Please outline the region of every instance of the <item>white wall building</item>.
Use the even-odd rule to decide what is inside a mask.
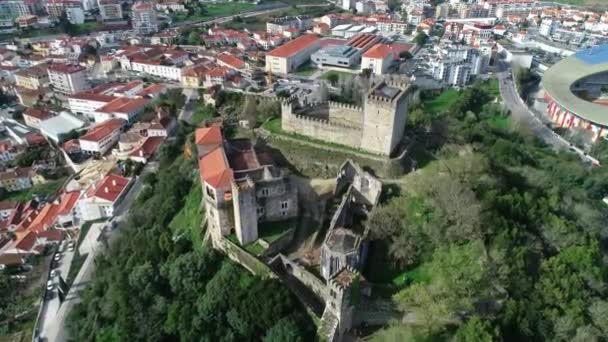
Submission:
[[[107,218],[113,216],[117,207],[124,198],[132,183],[131,179],[111,174],[90,186],[82,195],[78,202],[79,211],[83,220],[87,221],[96,220],[102,218]]]
[[[80,147],[83,152],[88,154],[103,155],[118,142],[120,134],[126,122],[125,120],[116,118],[106,121],[92,128],[84,135],[79,138]]]
[[[67,95],[71,95],[89,88],[86,78],[86,69],[80,65],[70,64],[50,64],[47,70],[50,84],[52,85],[54,91]]]

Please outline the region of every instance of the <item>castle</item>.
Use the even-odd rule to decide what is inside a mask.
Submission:
[[[293,99],[283,101],[281,106],[282,118],[282,130],[333,143],[344,145],[384,156],[390,156],[403,137],[406,122],[408,107],[412,101],[416,90],[407,83],[382,81],[371,88],[365,99],[363,108],[342,103],[328,102],[304,106],[298,106]]]
[[[273,165],[271,157],[265,153],[261,153],[246,139],[224,141],[220,126],[213,126],[206,128],[198,128],[195,133],[195,142],[198,152],[201,182],[203,189],[203,200],[207,222],[212,241],[216,247],[222,237],[230,235],[233,231],[241,245],[245,245],[258,239],[258,222],[286,220],[298,216],[298,204],[297,191],[284,176],[283,171]]]

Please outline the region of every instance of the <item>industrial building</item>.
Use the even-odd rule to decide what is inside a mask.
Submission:
[[[266,71],[274,73],[286,74],[290,72],[294,72],[301,65],[308,61],[313,53],[317,51],[321,47],[320,40],[316,35],[303,35],[267,53],[266,58]]]
[[[347,41],[345,45],[331,45],[320,50],[311,55],[311,61],[319,66],[333,66],[349,68],[360,64],[362,54],[378,43],[382,41],[383,37],[373,34],[360,34]]]

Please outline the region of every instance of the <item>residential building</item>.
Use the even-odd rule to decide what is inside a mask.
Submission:
[[[289,16],[277,18],[272,21],[266,23],[266,31],[271,34],[282,34],[289,29],[295,29],[298,31],[304,31],[312,28],[312,18],[305,15],[299,16]]]
[[[0,172],[0,187],[5,189],[6,191],[11,192],[25,190],[30,188],[33,186],[34,182],[33,178],[37,176],[32,168],[23,168],[20,167]]]
[[[150,34],[158,31],[158,24],[156,11],[151,3],[139,1],[133,4],[132,9],[132,17],[131,17],[133,29],[138,32],[142,34]]]
[[[0,13],[12,18],[16,18],[33,14],[34,12],[31,5],[30,7],[25,0],[2,0],[0,3]]]
[[[94,120],[98,123],[103,122],[112,118],[119,118],[131,123],[135,120],[136,116],[142,112],[144,108],[151,100],[147,98],[133,98],[119,97],[96,110],[94,114]]]
[[[450,4],[448,3],[443,3],[436,6],[435,17],[437,19],[447,18],[449,16],[450,8]]]
[[[100,14],[104,23],[113,22],[124,22],[122,8],[120,0],[99,0],[98,5],[99,3],[99,8]]]
[[[21,16],[15,19],[15,22],[17,26],[21,29],[26,29],[36,27],[38,23],[38,17],[34,15],[24,15],[26,16]]]
[[[23,117],[24,121],[27,126],[35,128],[39,128],[39,124],[43,121],[52,117],[53,116],[49,111],[42,109],[31,107],[26,109],[23,113]]]
[[[388,69],[391,65],[394,59],[393,52],[389,45],[383,44],[377,44],[362,55],[361,69],[370,69],[374,75],[382,75],[386,73]]]
[[[364,0],[356,2],[355,7],[356,10],[358,15],[361,15],[370,14],[376,11],[376,7],[374,1]]]
[[[111,217],[114,215],[116,209],[128,192],[132,183],[132,179],[111,174],[92,184],[88,189],[84,191],[78,202],[79,211],[83,220],[88,221]]]
[[[83,9],[80,7],[66,7],[65,12],[66,12],[66,16],[69,22],[75,25],[80,25],[84,23],[85,17]]]
[[[301,65],[309,60],[311,55],[321,47],[319,38],[314,35],[304,35],[288,42],[266,54],[266,70],[275,73],[287,74],[288,73],[293,72]]]
[[[96,110],[102,107],[112,101],[116,99],[116,97],[111,95],[107,95],[102,93],[86,92],[81,92],[72,95],[68,97],[68,107],[72,113],[83,115],[90,119],[94,119],[94,114]]]
[[[80,148],[83,153],[101,156],[103,155],[118,142],[120,134],[126,122],[125,120],[118,118],[113,118],[101,123],[90,129],[82,136],[79,139]]]
[[[54,91],[66,95],[71,95],[89,88],[89,85],[86,78],[86,69],[80,65],[72,64],[55,63],[49,65],[47,69],[50,83]]]
[[[48,85],[49,81],[48,73],[46,64],[41,64],[17,71],[14,75],[15,77],[15,82],[16,86],[32,90],[37,90],[42,88]]]

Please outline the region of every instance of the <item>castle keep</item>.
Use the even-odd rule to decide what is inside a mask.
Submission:
[[[240,244],[245,245],[258,239],[258,222],[285,220],[298,216],[297,190],[290,183],[281,170],[273,165],[271,157],[265,153],[261,153],[246,139],[224,141],[220,127],[213,126],[206,128],[198,128],[195,133],[195,141],[198,151],[200,172],[206,218],[214,247],[224,237],[234,232]]]
[[[368,93],[365,99],[363,108],[346,104],[331,102],[322,103],[305,106],[298,106],[293,99],[282,102],[282,129],[287,132],[291,132],[325,141],[348,146],[368,151],[377,154],[389,156],[402,139],[406,122],[408,107],[413,98],[414,90],[412,86],[404,83],[382,81],[374,86]]]

